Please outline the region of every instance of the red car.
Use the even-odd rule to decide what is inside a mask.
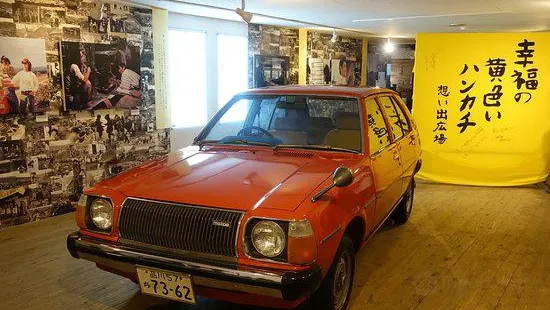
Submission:
[[[251,90],[235,96],[205,127],[191,146],[103,181],[85,192],[78,203],[76,221],[80,230],[68,236],[67,247],[72,256],[95,262],[99,268],[127,277],[139,284],[143,293],[194,304],[197,295],[244,304],[288,308],[294,307],[306,301],[316,308],[346,309],[353,284],[355,255],[390,215],[399,223],[406,222],[411,212],[414,190],[413,176],[420,168],[420,147],[416,127],[409,112],[395,92],[378,88],[292,86]]]

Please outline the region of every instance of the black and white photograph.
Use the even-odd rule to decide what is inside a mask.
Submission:
[[[13,19],[13,1],[9,1],[4,0],[0,1],[0,18]]]
[[[254,58],[254,87],[261,87],[277,85],[285,85],[289,84],[289,74],[288,67],[290,58],[285,56],[277,56],[255,55]]]
[[[87,27],[89,32],[92,33],[99,33],[103,34],[107,32],[107,27],[108,21],[109,20],[105,19],[98,20],[91,17],[88,17],[88,23]]]
[[[114,15],[119,15],[123,16],[128,15],[129,12],[130,14],[130,6],[127,4],[122,3],[118,3],[114,2],[115,3],[110,3],[110,13]]]
[[[139,22],[142,27],[142,31],[150,27],[152,27],[152,16],[149,12],[149,10],[143,8],[131,7],[130,9],[131,13],[134,17]]]
[[[92,18],[93,17],[88,17],[88,31],[91,33],[99,33],[99,20]]]
[[[0,21],[0,36],[4,36],[13,37],[17,35],[17,28],[15,23],[11,22]]]
[[[126,32],[128,34],[141,34],[141,26],[137,20],[131,15],[128,15],[126,19],[124,21],[124,32]]]
[[[4,118],[0,124],[0,142],[2,141],[21,140],[25,138],[26,129],[26,125],[23,119],[16,117],[10,117],[8,118]]]
[[[11,140],[9,141],[0,141],[0,162],[4,162],[7,160],[21,159],[25,159],[25,148],[23,140]]]
[[[152,68],[153,64],[153,50],[144,48],[141,53],[141,58],[140,67],[143,67]]]
[[[81,29],[78,25],[78,27],[71,27],[65,26],[62,28],[63,40],[68,41],[80,41],[81,39]]]
[[[306,74],[307,74],[307,83],[314,85],[328,85],[332,83],[331,63],[330,59],[316,58],[308,58],[308,62]]]
[[[82,0],[63,0],[67,8],[71,10],[76,10],[81,3]]]
[[[106,44],[61,42],[65,106],[65,110],[89,110],[119,108],[134,108],[138,106],[141,100],[140,81],[140,57],[139,48],[123,44]]]
[[[262,80],[253,76],[258,72],[255,63],[254,55],[276,56],[287,57],[288,59],[285,63],[287,72],[286,81],[287,84],[298,84],[298,30],[294,28],[280,27],[276,27],[267,25],[249,24],[249,86],[262,85],[262,83],[257,84],[253,82]]]
[[[42,24],[49,25],[53,28],[57,28],[61,24],[65,23],[65,19],[66,11],[65,9],[59,8],[45,7],[43,6],[39,8],[40,16],[40,21]]]
[[[113,16],[110,20],[110,32],[115,33],[125,33],[125,19],[121,18],[118,18]]]
[[[61,73],[60,68],[60,64],[59,62],[56,62],[52,63],[48,63],[48,72],[50,76],[51,79],[57,78]]]
[[[25,3],[17,1],[13,5],[13,20],[17,23],[36,24],[40,23],[40,10],[38,5]]]

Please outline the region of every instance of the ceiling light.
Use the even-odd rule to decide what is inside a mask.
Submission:
[[[384,45],[384,51],[389,54],[394,52],[395,48],[395,46],[393,42],[392,43],[389,37],[387,41]]]
[[[334,43],[336,42],[337,36],[335,29],[333,29],[333,33],[332,35],[331,42]]]
[[[254,15],[250,13],[245,11],[245,0],[242,0],[242,7],[240,8],[236,8],[235,11],[247,24],[250,23],[253,16]]]
[[[460,29],[462,31],[466,30],[466,24],[462,23],[452,23],[448,25],[450,26],[448,27],[456,28]]]

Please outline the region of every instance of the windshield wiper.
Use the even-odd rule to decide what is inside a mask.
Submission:
[[[243,144],[248,145],[267,146],[272,146],[272,144],[263,142],[251,141],[246,140],[242,139],[234,139],[232,140],[220,140],[219,142],[222,144]]]
[[[200,151],[204,145],[207,144],[216,143],[220,141],[221,140],[208,140],[202,139],[204,140],[200,140],[195,143],[197,146],[198,144]]]
[[[250,141],[242,139],[222,140],[224,139],[220,140],[201,140],[196,142],[196,146],[197,144],[201,150],[203,146],[207,144],[239,144],[247,145],[268,146],[272,146],[272,144],[263,142]]]
[[[336,151],[353,153],[358,154],[359,152],[355,150],[354,150],[343,148],[334,147],[326,145],[302,145],[282,144],[278,144],[280,145],[276,145],[273,149],[274,151],[281,148],[291,148],[306,149],[321,150]]]

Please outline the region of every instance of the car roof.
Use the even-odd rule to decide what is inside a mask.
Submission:
[[[362,98],[371,95],[379,93],[392,93],[397,94],[397,93],[389,89],[377,87],[353,86],[315,85],[293,85],[289,86],[274,86],[251,89],[240,93],[240,95],[280,95],[286,94],[303,95],[312,95],[352,97]]]

